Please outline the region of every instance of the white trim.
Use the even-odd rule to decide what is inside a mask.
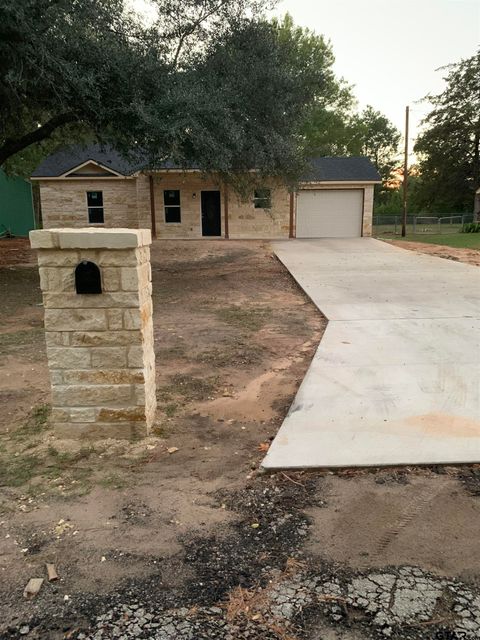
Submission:
[[[182,225],[182,202],[181,189],[175,189],[171,188],[162,190],[163,202],[163,223],[166,225]],[[168,222],[166,219],[166,207],[173,207],[178,208],[180,215],[180,222]],[[179,195],[179,205],[165,205],[165,191],[178,191]]]
[[[102,169],[104,169],[110,173],[118,177],[124,177],[123,175],[116,171],[112,169],[93,159],[89,159],[80,164],[73,167],[62,174],[58,177],[68,177],[72,173],[85,166],[92,164]]]
[[[91,191],[87,190],[85,193],[86,208],[87,220],[87,226],[105,226],[105,205],[103,199],[103,191],[101,191],[102,195],[102,206],[88,206],[88,195]],[[91,223],[89,217],[89,209],[102,209],[103,222],[97,222]]]
[[[365,181],[354,180],[350,181],[303,181],[299,182],[299,190],[301,190],[301,185],[318,185],[322,186],[324,185],[330,187],[341,188],[341,185],[363,185],[378,184],[382,184],[382,180],[370,181]]]
[[[111,177],[107,176],[90,176],[86,175],[82,176],[68,176],[57,176],[53,177],[45,176],[34,176],[30,177],[30,180],[35,181],[76,181],[83,180],[87,181],[94,180],[105,180],[112,181],[127,180],[136,179],[136,176],[125,176],[117,175],[119,176],[112,175]]]

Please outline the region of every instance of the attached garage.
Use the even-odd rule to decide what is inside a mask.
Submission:
[[[358,237],[362,235],[363,204],[364,194],[363,189],[327,189],[321,190],[311,189],[297,192],[297,238],[340,237]]]
[[[358,237],[371,235],[373,206],[374,185],[380,183],[380,176],[370,161],[364,157],[332,158],[314,158],[310,163],[309,171],[300,184],[296,196],[296,238],[319,238]]]

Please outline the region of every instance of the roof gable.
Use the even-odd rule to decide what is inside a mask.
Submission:
[[[89,160],[66,172],[61,177],[119,177],[122,175],[116,171],[105,167],[93,160]]]

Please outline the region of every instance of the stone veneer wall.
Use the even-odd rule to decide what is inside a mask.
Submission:
[[[57,228],[76,228],[88,226],[88,219],[86,191],[103,191],[104,211],[104,227],[139,228],[139,220],[137,200],[137,182],[135,178],[82,179],[65,179],[40,181],[40,195],[43,225],[44,229]],[[148,221],[146,228],[150,228],[149,197],[147,189],[148,204],[141,198],[142,208],[146,206]],[[143,216],[141,222],[144,227],[145,218]]]
[[[253,197],[246,201],[242,200],[236,193],[230,193],[229,204],[229,222],[230,238],[288,238],[290,226],[290,194],[287,188],[278,182],[272,180],[264,182],[266,187],[271,189],[271,202],[272,206],[270,209],[254,208]]]
[[[156,174],[154,178],[154,190],[157,238],[202,238],[201,213],[201,190],[219,190],[221,194],[221,235],[225,236],[224,205],[223,190],[218,182],[197,172],[169,172]],[[170,189],[180,190],[181,223],[165,223],[163,191]]]
[[[151,228],[151,222],[149,177],[143,174],[130,179],[73,179],[45,181],[40,181],[43,223],[45,229],[59,226],[70,227],[83,227],[87,222],[86,190],[103,190],[105,227]],[[218,182],[197,172],[167,172],[154,175],[154,194],[156,217],[157,238],[201,238],[201,190],[219,190],[221,194],[221,236],[225,237],[224,187]],[[272,209],[255,209],[252,198],[243,200],[230,189],[228,211],[230,238],[288,238],[290,221],[290,195],[287,188],[277,181],[272,180],[264,185],[272,189]],[[364,189],[363,236],[371,236],[372,231],[374,185],[335,183],[301,184],[301,189]],[[165,223],[163,193],[167,189],[180,189],[181,223]]]
[[[30,235],[33,248],[38,249],[39,272],[45,310],[45,325],[48,361],[52,386],[52,420],[57,436],[69,438],[94,437],[133,438],[147,435],[153,422],[156,408],[152,313],[150,251],[151,236],[149,230],[114,229],[34,230]],[[75,267],[83,260],[94,261],[100,267],[103,293],[84,295],[75,293]]]

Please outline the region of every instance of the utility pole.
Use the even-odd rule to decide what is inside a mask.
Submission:
[[[406,106],[405,119],[405,144],[404,159],[403,182],[403,206],[402,229],[401,235],[404,237],[406,236],[407,213],[407,200],[408,178],[408,147],[409,125],[409,106]]]

